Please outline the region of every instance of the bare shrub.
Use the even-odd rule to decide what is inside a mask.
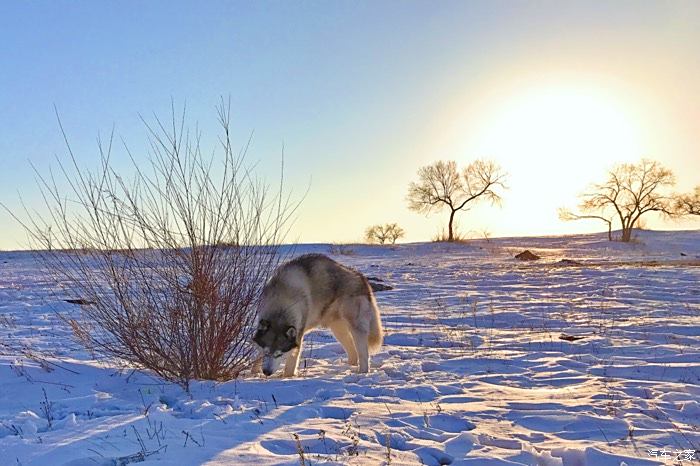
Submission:
[[[332,255],[351,256],[355,255],[356,253],[355,249],[350,244],[338,243],[331,243],[328,248],[328,253]]]
[[[59,118],[70,161],[67,165],[59,161],[61,184],[52,173],[45,175],[36,170],[47,213],[40,214],[25,208],[26,220],[21,220],[49,273],[65,283],[73,297],[92,303],[82,307],[82,319],[70,321],[79,340],[91,350],[152,371],[187,388],[191,379],[225,380],[236,377],[251,365],[253,354],[250,338],[260,290],[280,260],[278,245],[285,234],[295,207],[283,193],[283,186],[271,191],[244,163],[249,143],[239,152],[232,148],[229,120],[230,106],[222,101],[217,110],[222,132],[210,157],[201,148],[201,134],[187,129],[184,108],[180,115],[173,106],[171,120],[165,123],[155,116],[152,123],[142,120],[149,134],[150,150],[146,161],[137,162],[127,147],[134,174],[128,179],[118,172],[112,162],[113,132],[108,141],[98,140],[100,168],[94,172],[78,165]]]
[[[365,233],[365,240],[370,243],[381,244],[387,244],[385,243],[395,244],[397,240],[405,236],[405,231],[397,223],[390,223],[392,224],[374,225],[368,228]]]

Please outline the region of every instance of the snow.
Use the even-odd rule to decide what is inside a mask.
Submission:
[[[594,466],[615,465],[674,464],[675,451],[700,449],[700,231],[681,232],[641,232],[634,244],[610,243],[601,235],[476,240],[461,244],[420,243],[392,246],[297,245],[293,253],[336,251],[334,258],[396,287],[376,294],[386,331],[385,345],[372,359],[372,371],[368,376],[352,373],[341,347],[326,330],[308,334],[298,379],[248,378],[224,383],[194,382],[190,394],[145,372],[122,370],[106,361],[98,361],[74,342],[65,319],[79,315],[79,307],[64,302],[63,286],[45,275],[30,252],[0,252],[0,463],[18,465],[160,465],[301,464],[300,447],[306,464],[406,464]],[[543,257],[540,261],[520,262],[512,257],[526,248]],[[561,334],[582,338],[572,341],[560,339]],[[581,263],[559,263],[564,257]]]

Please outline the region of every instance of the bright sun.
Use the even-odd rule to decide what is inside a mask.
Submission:
[[[529,93],[522,97],[506,103],[501,110],[496,112],[490,122],[486,125],[481,144],[483,152],[502,158],[504,162],[527,166],[546,164],[532,169],[545,170],[547,165],[579,167],[592,174],[599,174],[599,170],[608,166],[616,161],[634,159],[642,156],[638,131],[633,119],[620,104],[611,98],[598,94],[567,90],[549,90]]]
[[[640,129],[634,117],[619,100],[599,92],[588,92],[580,90],[550,88],[526,93],[516,97],[502,100],[487,113],[469,148],[470,157],[491,158],[499,162],[509,173],[510,194],[505,205],[516,214],[510,220],[519,219],[524,234],[562,226],[555,214],[558,206],[575,205],[578,195],[591,183],[602,180],[608,168],[618,162],[636,160],[645,155]],[[539,207],[535,213],[532,207],[536,202]]]

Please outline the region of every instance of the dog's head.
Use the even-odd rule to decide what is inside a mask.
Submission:
[[[256,332],[253,338],[254,342],[262,349],[263,356],[262,367],[263,373],[267,376],[272,375],[279,367],[285,355],[298,346],[297,339],[297,328],[285,322],[277,322],[264,319],[260,319]]]

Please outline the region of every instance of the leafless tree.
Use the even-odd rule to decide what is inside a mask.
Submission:
[[[570,219],[595,218],[610,222],[615,218],[619,220],[622,232],[620,240],[626,242],[631,240],[633,230],[638,224],[642,216],[651,212],[657,212],[668,215],[673,215],[673,196],[664,193],[664,189],[675,185],[675,179],[672,172],[654,160],[643,159],[637,164],[619,164],[609,171],[607,180],[603,183],[593,185],[591,192],[582,195],[582,201],[579,207],[580,213],[571,213]],[[611,224],[609,223],[609,237],[611,237]]]
[[[477,160],[469,164],[460,174],[455,161],[439,161],[418,170],[418,181],[410,184],[407,198],[410,210],[428,214],[435,210],[440,210],[447,207],[450,213],[448,224],[448,241],[454,241],[454,231],[453,226],[455,214],[459,211],[468,209],[472,203],[482,200],[495,204],[500,203],[501,199],[500,190],[506,189],[505,182],[505,174],[495,162],[484,160]]]
[[[700,186],[697,186],[693,193],[677,196],[674,206],[675,213],[680,216],[691,215],[700,215]]]
[[[373,225],[367,229],[365,235],[365,239],[370,243],[384,244],[390,242],[391,244],[395,244],[397,240],[405,236],[405,232],[397,223],[391,223],[393,224]]]
[[[66,286],[71,297],[83,300],[81,319],[69,321],[80,341],[95,352],[144,368],[187,387],[192,379],[224,380],[236,377],[251,364],[253,354],[250,339],[259,291],[280,260],[278,246],[284,235],[295,207],[280,187],[273,191],[253,173],[245,160],[248,144],[239,152],[233,149],[229,126],[230,106],[223,101],[217,110],[222,132],[215,149],[207,156],[201,146],[201,133],[188,131],[183,110],[181,116],[173,107],[171,121],[144,122],[150,138],[150,150],[146,161],[124,148],[133,163],[133,175],[127,177],[112,164],[113,132],[107,141],[98,141],[100,168],[91,172],[78,162],[61,126],[69,155],[67,164],[60,161],[58,174],[36,170],[46,207],[45,214],[28,209],[14,217],[22,222],[49,273]]]

